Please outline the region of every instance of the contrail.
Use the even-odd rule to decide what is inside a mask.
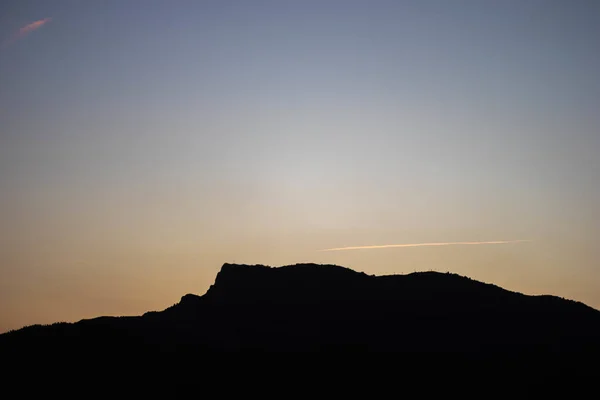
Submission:
[[[30,23],[22,27],[15,33],[10,37],[2,43],[2,48],[10,45],[29,34],[31,32],[36,30],[40,28],[52,20],[51,18],[43,18],[45,19],[38,20]]]
[[[433,246],[441,246],[464,245],[474,245],[497,244],[505,244],[526,242],[530,242],[530,240],[513,240],[509,241],[493,241],[471,242],[449,242],[427,243],[401,244],[378,245],[346,247],[325,249],[318,251],[339,251],[348,250],[371,249],[394,248],[414,247]]]

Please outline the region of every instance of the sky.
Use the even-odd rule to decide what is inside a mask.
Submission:
[[[554,294],[600,308],[600,108],[600,2],[579,0],[403,0],[203,1],[158,0],[56,1],[5,0],[0,3],[0,332],[36,323],[77,320],[103,315],[135,315],[172,306],[186,293],[204,294],[224,262],[279,266],[303,262],[333,263],[371,274],[401,274],[424,270],[449,271],[527,294]]]

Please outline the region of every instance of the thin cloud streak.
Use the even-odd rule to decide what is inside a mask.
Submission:
[[[3,43],[3,47],[5,47],[12,44],[18,40],[23,38],[32,32],[42,27],[53,19],[49,18],[43,18],[45,19],[38,20],[30,23],[22,27],[15,33],[5,41]]]
[[[508,241],[494,241],[472,242],[449,242],[427,243],[403,244],[376,245],[364,246],[359,246],[347,247],[324,249],[318,251],[338,251],[349,250],[372,249],[395,248],[415,247],[436,246],[470,245],[502,244],[510,244],[515,243],[530,242],[530,240],[512,240]]]

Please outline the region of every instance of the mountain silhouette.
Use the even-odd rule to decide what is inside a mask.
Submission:
[[[57,323],[50,325],[34,325],[0,335],[0,355],[49,354],[187,354],[240,351],[438,352],[456,352],[485,355],[501,352],[522,353],[526,352],[600,354],[600,312],[581,303],[552,296],[531,296],[513,292],[452,273],[422,272],[403,275],[374,276],[333,265],[300,264],[281,267],[224,264],[208,291],[202,296],[187,294],[176,304],[164,310],[133,317],[102,317],[71,323]]]

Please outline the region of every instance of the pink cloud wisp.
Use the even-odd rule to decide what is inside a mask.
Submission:
[[[41,20],[35,21],[22,27],[18,32],[18,36],[22,37],[23,36],[35,30],[40,28],[47,23],[51,21],[51,18],[46,18]]]
[[[2,44],[4,47],[14,43],[16,41],[23,38],[30,33],[40,28],[52,20],[51,18],[43,18],[45,19],[38,20],[30,23],[22,27]]]
[[[376,245],[364,246],[357,246],[336,248],[324,249],[318,251],[339,251],[348,250],[371,249],[396,248],[413,247],[436,246],[468,245],[502,244],[518,243],[525,242],[529,242],[529,240],[513,240],[509,241],[493,241],[471,242],[449,242],[427,243],[403,244]]]

